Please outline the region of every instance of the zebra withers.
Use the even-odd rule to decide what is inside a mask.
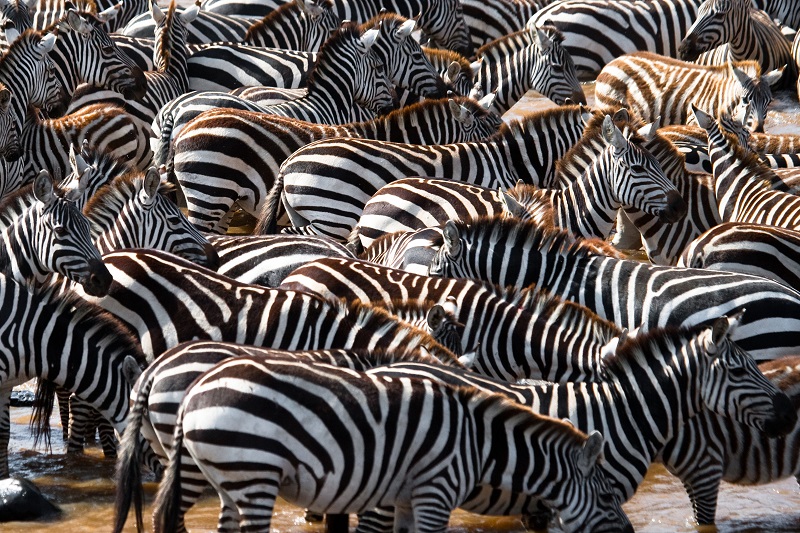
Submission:
[[[478,481],[536,495],[558,511],[565,531],[632,529],[596,462],[603,440],[598,432],[587,438],[566,423],[533,415],[530,410],[472,388],[454,388],[425,379],[385,380],[327,365],[270,362],[251,358],[236,358],[207,371],[189,390],[181,405],[175,432],[175,450],[183,446],[220,493],[221,500],[235,503],[241,515],[240,526],[268,530],[275,498],[279,495],[296,504],[320,512],[361,512],[382,504],[396,504],[399,526],[414,531],[442,531],[446,526],[451,512]],[[180,454],[176,451],[162,481],[155,510],[156,531],[172,531],[180,514],[175,499],[179,485]],[[260,434],[258,449],[273,450],[274,462],[259,452],[244,458],[234,446],[215,447],[213,432],[249,440]],[[235,406],[237,415],[219,419],[206,401],[215,395],[216,405]],[[294,451],[277,451],[273,445],[291,438]],[[261,417],[248,414],[250,401],[261,405]],[[253,467],[261,473],[262,483],[245,473]],[[230,464],[232,451],[243,460],[238,468]],[[245,394],[239,385],[254,385],[254,394]],[[294,416],[279,406],[293,405]],[[242,480],[234,487],[233,476]],[[254,431],[239,432],[246,426]]]

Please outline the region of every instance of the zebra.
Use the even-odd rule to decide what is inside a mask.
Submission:
[[[586,98],[576,76],[575,66],[569,54],[562,45],[563,37],[559,31],[552,26],[535,27],[535,25],[508,35],[481,47],[475,54],[480,64],[477,84],[484,94],[497,93],[495,107],[502,113],[507,112],[530,88],[541,93],[559,105],[565,104],[569,98],[573,104],[586,104]]]
[[[247,34],[249,29],[253,23],[252,19],[235,16],[228,16],[200,10],[187,28],[186,42],[197,44],[217,42],[242,42]],[[152,17],[148,15],[147,10],[143,10],[118,31],[124,36],[136,38],[147,38],[152,36],[158,24]],[[178,11],[183,15],[192,10],[197,10],[196,5]]]
[[[800,310],[800,294],[777,283],[756,276],[694,269],[645,265],[639,262],[595,255],[578,247],[566,231],[538,228],[529,223],[494,217],[470,222],[450,221],[444,227],[444,243],[430,264],[430,276],[452,276],[476,278],[503,285],[527,286],[533,283],[561,297],[586,306],[603,318],[628,329],[662,327],[667,325],[688,326],[704,323],[720,315],[748,309],[745,321],[732,338],[757,359],[768,359],[796,352],[799,341],[795,333]],[[491,248],[491,259],[486,259]],[[512,263],[516,268],[505,268]]]
[[[144,360],[133,336],[118,320],[95,306],[89,305],[74,295],[59,295],[52,291],[32,292],[29,287],[0,274],[0,306],[3,325],[0,329],[2,368],[0,398],[0,476],[8,478],[9,399],[12,386],[36,377],[49,380],[70,390],[86,400],[106,417],[120,433],[124,430],[131,384]],[[30,335],[36,331],[48,333],[44,335]]]
[[[314,236],[276,235],[250,236],[211,235],[207,238],[218,254],[220,265],[216,272],[245,283],[261,285],[267,287],[277,287],[287,275],[297,267],[311,260],[323,257],[353,257],[352,253],[343,245],[330,239]]]
[[[608,435],[604,448],[604,462],[601,468],[606,472],[619,500],[623,503],[632,497],[658,453],[694,419],[713,417],[761,434],[765,426],[772,435],[786,433],[796,423],[796,412],[788,397],[764,377],[750,356],[728,339],[737,326],[735,317],[721,317],[711,326],[676,329],[657,329],[622,343],[603,363],[605,374],[601,381],[581,384],[526,381],[513,385],[481,377],[470,372],[415,363],[396,363],[367,370],[367,374],[388,379],[419,376],[456,386],[469,386],[500,394],[541,414],[569,420],[580,430],[589,433],[596,430]],[[514,514],[532,511],[530,501],[475,487],[464,509],[469,511]],[[748,402],[757,418],[746,416]],[[724,368],[711,370],[717,363]]]
[[[605,64],[627,53],[646,51],[677,58],[679,44],[696,18],[702,0],[654,0],[643,3],[636,0],[618,0],[611,2],[604,0],[565,0],[545,6],[526,24],[530,26],[553,25],[565,35],[563,45],[573,59],[579,78],[586,81],[595,79]]]
[[[20,141],[20,136],[15,124],[11,106],[12,93],[8,88],[0,83],[0,133],[0,157],[7,162],[19,159],[22,155],[22,151]],[[0,183],[0,199],[3,195],[2,192],[6,190],[5,183]]]
[[[767,278],[800,292],[800,231],[767,225],[732,222],[726,222],[713,227],[692,241],[679,257],[677,266],[744,273]]]
[[[771,438],[738,422],[707,412],[703,412],[688,420],[661,451],[659,459],[670,472],[682,481],[692,502],[695,518],[700,525],[714,524],[717,498],[720,480],[746,485],[759,485],[798,474],[798,431],[797,424],[785,437]],[[760,370],[797,405],[798,357],[787,357],[759,364]]]
[[[366,202],[382,186],[395,180],[415,175],[436,178],[453,178],[487,187],[512,187],[518,180],[546,187],[556,161],[581,137],[584,127],[584,109],[579,106],[566,106],[562,108],[532,113],[501,127],[498,133],[481,141],[443,145],[420,146],[365,139],[330,139],[317,141],[296,151],[284,163],[259,217],[256,233],[273,233],[278,198],[282,198],[294,227],[298,229],[313,222],[313,229],[303,229],[345,240],[356,224]],[[326,206],[323,214],[316,205],[323,196]],[[336,217],[329,216],[333,204]],[[302,198],[295,193],[303,190]]]
[[[378,504],[396,504],[398,527],[416,531],[444,531],[452,509],[458,506],[477,482],[537,496],[557,511],[563,530],[628,531],[632,529],[597,462],[603,439],[598,431],[587,438],[568,424],[548,417],[537,417],[528,409],[473,388],[454,388],[426,379],[384,380],[330,365],[272,361],[256,358],[234,358],[209,370],[187,391],[179,409],[174,436],[174,449],[157,497],[154,519],[156,531],[174,531],[181,517],[176,498],[180,489],[180,452],[185,448],[206,478],[218,489],[221,500],[236,507],[241,516],[240,526],[268,529],[276,495],[316,511],[355,512],[367,510]],[[263,402],[271,395],[281,405],[298,405],[297,390],[305,396],[301,410],[316,421],[317,413],[327,412],[328,423],[311,423],[297,433],[290,422],[270,422],[271,412],[237,421],[238,427],[254,427],[268,442],[274,433],[261,427],[276,427],[304,447],[312,443],[315,450],[300,457],[280,452],[273,462],[255,457],[244,460],[262,472],[273,472],[276,483],[259,484],[260,495],[254,501],[255,480],[245,474],[247,467],[236,471],[218,467],[229,460],[224,450],[209,455],[206,448],[212,442],[196,438],[195,422],[203,411],[206,394],[216,394],[222,405],[244,409],[247,401]],[[217,384],[232,380],[264,392],[228,394]],[[344,444],[355,436],[370,444],[354,448]],[[225,424],[202,432],[230,433],[231,425]],[[386,474],[376,476],[371,467],[359,468],[358,464],[373,465]],[[237,488],[229,482],[234,474],[243,481]],[[293,479],[279,489],[278,479]],[[205,420],[219,421],[205,412]],[[510,473],[524,471],[522,477]],[[380,403],[369,399],[383,397]],[[245,497],[252,503],[242,505]]]
[[[92,1],[81,1],[77,2],[78,9],[89,12],[99,18],[104,24],[107,32],[117,32],[127,24],[132,18],[149,9],[150,0],[127,0],[119,4],[113,0],[96,0]],[[75,7],[76,3],[63,0],[32,0],[28,2],[32,13],[32,27],[40,30],[46,28],[61,18],[70,8]]]
[[[622,331],[612,323],[601,319],[583,307],[534,289],[507,293],[498,287],[467,280],[439,279],[396,270],[365,261],[345,258],[328,257],[309,262],[286,277],[279,288],[311,293],[332,301],[342,298],[348,301],[370,302],[388,306],[399,300],[444,302],[449,297],[455,298],[455,319],[464,325],[462,337],[462,353],[471,354],[471,368],[479,373],[501,379],[510,380],[532,377],[560,381],[580,381],[595,377],[601,355],[618,342]]]
[[[99,152],[108,152],[109,156],[128,161],[133,167],[142,168],[152,159],[152,152],[149,141],[149,127],[146,132],[125,110],[115,105],[107,104],[94,104],[82,108],[61,118],[53,119],[43,119],[37,109],[30,108],[19,143],[26,154],[23,172],[24,180],[28,181],[37,173],[36,169],[47,169],[58,183],[65,178],[69,167],[69,150],[71,146],[87,143]]]
[[[537,191],[541,189],[520,183],[506,190],[496,190],[451,180],[413,177],[397,180],[380,188],[365,205],[356,227],[348,238],[348,245],[358,239],[356,249],[369,249],[381,237],[390,234],[440,226],[453,217],[473,218],[503,214],[523,219],[531,218],[541,225],[554,226],[552,203],[539,193],[527,194],[530,190]]]
[[[793,83],[797,77],[797,69],[792,58],[791,46],[778,27],[766,13],[754,7],[752,0],[706,0],[697,11],[697,18],[686,32],[678,50],[681,59],[710,64],[724,64],[729,61],[756,60],[761,67],[762,72],[769,72],[787,66],[784,81]],[[715,48],[713,53],[702,56],[700,55]]]
[[[68,95],[72,96],[80,83],[88,83],[98,85],[120,93],[127,98],[139,101],[147,91],[147,81],[141,69],[116,46],[103,27],[103,20],[88,13],[80,13],[70,8],[66,13],[45,31],[57,32],[58,37],[54,47],[49,53],[57,78]]]
[[[0,249],[0,271],[17,281],[41,287],[53,272],[57,272],[82,286],[83,290],[91,295],[101,297],[108,293],[111,277],[91,239],[89,221],[70,200],[71,195],[63,196],[54,191],[51,179],[47,172],[43,170],[29,187],[34,199],[33,204],[3,229],[0,235],[3,245]],[[5,206],[14,204],[16,196],[24,195],[29,190],[25,188],[6,198],[0,206],[0,211],[5,211]]]
[[[645,122],[653,122],[659,116],[662,126],[691,123],[693,118],[689,108],[693,104],[704,109],[714,109],[717,114],[730,113],[742,102],[751,103],[752,131],[763,132],[767,108],[772,99],[771,86],[775,86],[782,76],[782,70],[773,71],[761,76],[758,64],[752,61],[732,63],[724,66],[702,66],[644,52],[619,57],[606,65],[598,76],[595,91],[598,105],[602,107],[627,107]]]
[[[137,523],[141,522],[140,477],[139,462],[133,459],[142,452],[143,437],[165,465],[168,460],[168,454],[172,446],[172,432],[181,398],[192,381],[219,362],[236,357],[256,356],[265,358],[321,362],[361,371],[376,366],[401,361],[412,361],[430,364],[441,364],[436,360],[420,351],[399,349],[388,352],[345,349],[319,350],[281,350],[214,341],[188,341],[180,344],[164,352],[146,369],[133,385],[131,393],[132,404],[128,424],[120,448],[117,470],[120,474],[120,482],[117,486],[118,504],[115,510],[115,531],[120,531],[130,508],[130,503],[135,503]],[[182,486],[182,509],[188,510],[200,494],[205,482],[197,477],[191,484]],[[191,459],[184,455],[182,465],[184,476],[191,468]],[[171,400],[151,404],[150,400],[165,399],[168,394]],[[236,512],[226,508],[225,512]]]
[[[174,1],[165,14],[154,2],[151,6],[151,15],[157,22],[154,56],[154,60],[157,70],[145,73],[147,80],[147,92],[140,101],[133,101],[123,98],[117,92],[100,90],[90,86],[84,86],[75,93],[68,109],[71,112],[89,104],[108,103],[120,106],[130,114],[143,131],[149,131],[155,115],[164,104],[188,90],[188,80],[186,72],[186,61],[187,53],[185,43],[187,25],[197,16],[198,7],[194,6],[181,13],[176,13]]]
[[[720,217],[726,222],[747,222],[765,224],[791,229],[800,229],[800,200],[793,194],[771,188],[770,183],[779,180],[773,170],[762,165],[754,154],[748,153],[735,142],[722,133],[716,120],[705,112],[693,107],[699,125],[706,130],[708,137],[708,152],[713,166],[714,188]]]
[[[342,19],[337,12],[331,0],[294,0],[285,4],[250,26],[242,42],[249,45],[315,52],[319,50],[324,43],[342,25]]]
[[[769,14],[772,19],[779,21],[781,25],[793,28],[800,27],[800,6],[789,0],[754,0],[754,4],[757,8],[762,10]]]
[[[422,276],[428,276],[428,269],[433,256],[442,244],[441,227],[429,227],[412,231],[398,231],[384,235],[375,240],[366,248],[361,247],[355,229],[346,246],[353,251],[358,253],[358,258],[379,265],[408,272]]]
[[[462,0],[463,17],[469,31],[473,48],[477,50],[482,46],[490,42],[520,30],[524,28],[527,21],[538,11],[542,8],[542,4],[547,3],[534,0]]]
[[[212,12],[227,15],[236,15],[260,19],[283,6],[286,2],[282,0],[207,0],[203,2],[203,9]]]
[[[188,123],[175,138],[172,158],[166,162],[167,169],[173,173],[186,199],[187,215],[194,224],[207,231],[225,233],[234,205],[257,217],[283,162],[298,149],[318,139],[337,137],[357,137],[415,144],[427,144],[474,141],[496,133],[502,122],[500,116],[486,108],[488,101],[477,102],[462,97],[455,99],[427,100],[393,112],[377,119],[334,126],[319,125],[265,113],[257,113],[241,110],[213,110],[202,113]]]
[[[793,40],[791,50],[795,65],[799,72],[800,70],[800,37],[796,34]],[[800,78],[797,79],[796,86],[796,90],[799,97],[800,97]]]
[[[5,29],[6,25],[10,25],[17,33],[21,33],[27,29],[32,28],[32,17],[27,3],[23,0],[0,0],[0,51],[5,52],[8,47],[8,42],[5,36]]]

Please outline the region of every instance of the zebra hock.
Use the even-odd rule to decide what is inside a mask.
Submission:
[[[604,438],[598,432],[587,437],[564,422],[534,415],[530,410],[506,401],[502,396],[484,393],[472,388],[454,388],[425,379],[384,380],[331,366],[266,361],[255,358],[236,358],[210,369],[188,390],[180,408],[174,436],[175,446],[157,498],[155,515],[156,531],[172,531],[179,514],[175,499],[179,489],[180,448],[185,447],[207,479],[218,489],[221,498],[238,506],[242,529],[269,530],[274,502],[279,494],[293,503],[319,512],[360,512],[388,502],[397,506],[399,527],[415,531],[444,531],[451,514],[477,480],[534,494],[558,510],[564,531],[632,530],[597,462]],[[214,445],[224,435],[258,442],[258,450],[276,450],[269,461],[261,451],[244,457],[236,447]],[[278,452],[275,444],[290,438],[297,445]],[[232,388],[224,384],[253,386],[253,395]],[[207,401],[214,395],[214,405],[237,408],[216,411]],[[258,416],[247,406],[261,405]],[[240,458],[236,468],[231,452]],[[246,474],[258,470],[259,479]],[[289,412],[283,405],[297,406]],[[504,431],[491,431],[500,424]],[[230,415],[219,417],[214,411]]]

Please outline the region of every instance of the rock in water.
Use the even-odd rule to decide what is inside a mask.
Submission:
[[[0,522],[45,520],[59,515],[62,511],[45,497],[34,483],[27,479],[10,478],[0,481]]]

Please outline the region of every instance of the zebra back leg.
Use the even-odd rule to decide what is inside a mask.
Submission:
[[[86,443],[87,426],[91,417],[91,406],[87,403],[73,394],[69,398],[68,444],[67,453],[78,453],[82,452]]]
[[[69,441],[69,422],[70,418],[69,407],[71,392],[61,387],[57,387],[56,392],[56,397],[58,402],[59,414],[61,420],[63,441],[67,444]]]
[[[118,443],[115,431],[113,427],[99,412],[95,410],[95,420],[101,446],[103,450],[105,458],[116,458],[117,454],[117,447]]]
[[[677,472],[668,467],[669,471],[681,479],[691,501],[696,521],[700,526],[711,525],[715,524],[715,518],[719,489],[723,476],[722,459],[718,458],[714,460],[707,459],[690,470]]]
[[[10,402],[13,385],[4,385],[0,387],[0,479],[9,478],[8,452],[8,448],[10,437]]]
[[[377,507],[359,515],[359,519],[356,533],[392,533],[395,519],[395,507]]]

